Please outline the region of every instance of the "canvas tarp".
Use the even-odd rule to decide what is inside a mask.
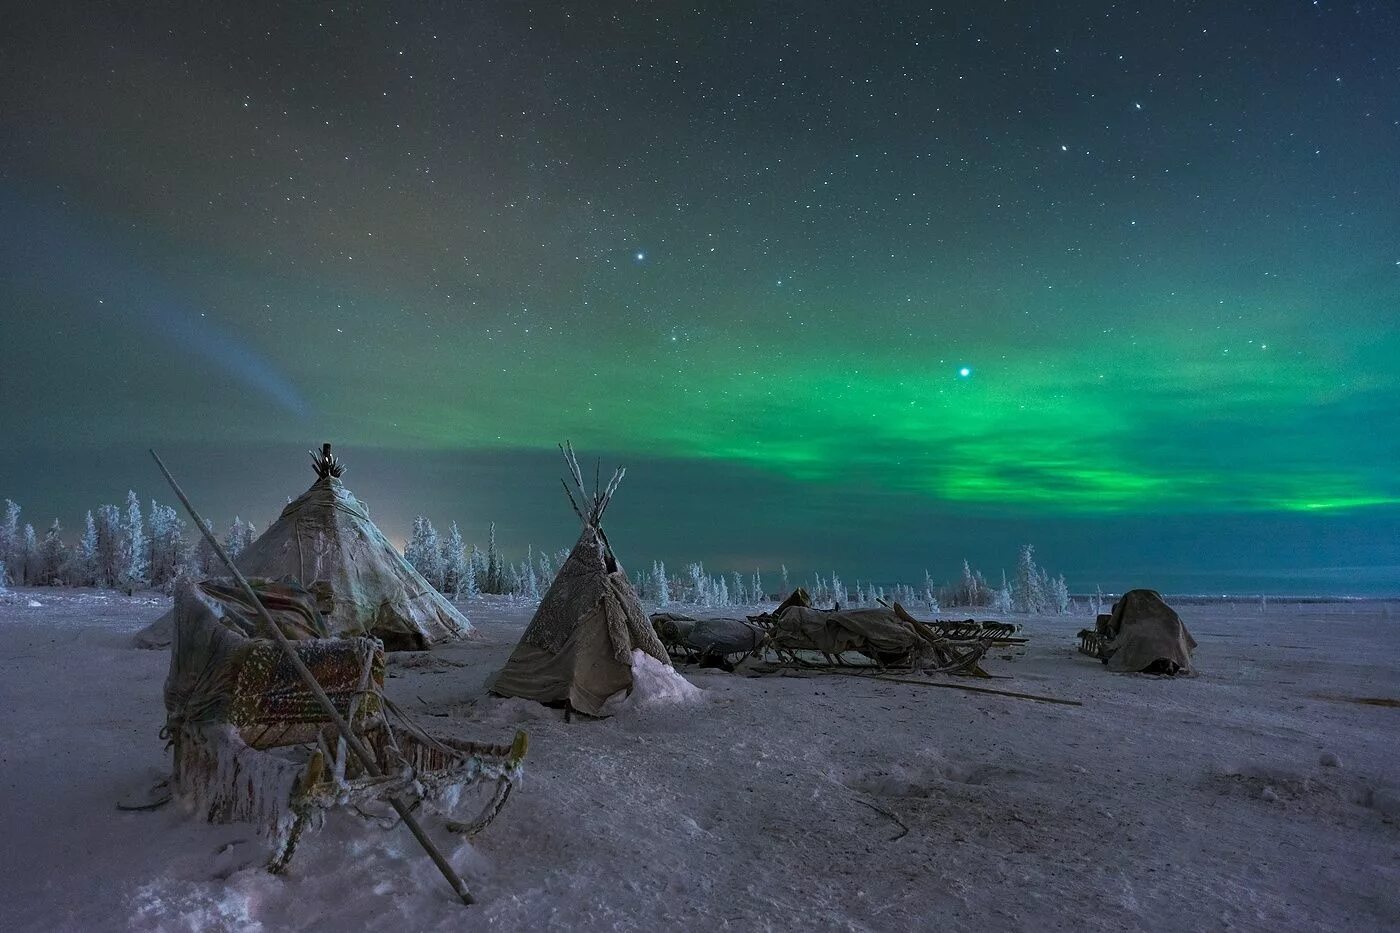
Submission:
[[[568,702],[575,710],[598,716],[609,697],[632,688],[632,650],[638,649],[669,666],[669,660],[626,576],[610,552],[598,528],[587,524],[572,552],[556,576],[516,648],[488,689],[497,695],[530,699],[545,703]]]
[[[1110,617],[1102,633],[1109,639],[1104,653],[1108,669],[1120,672],[1141,672],[1160,661],[1175,665],[1182,670],[1190,670],[1192,653],[1197,644],[1178,615],[1154,590],[1138,589],[1127,592],[1115,603]]]
[[[791,605],[772,617],[771,640],[775,647],[793,650],[815,650],[835,656],[852,650],[881,661],[891,661],[902,658],[924,646],[925,641],[910,625],[888,609],[821,610],[801,605]]]
[[[234,560],[246,576],[294,579],[317,595],[333,636],[372,635],[383,640],[390,650],[421,649],[446,640],[464,637],[471,632],[470,623],[405,560],[369,518],[368,509],[334,476],[318,479],[306,493],[286,506],[277,521]],[[137,635],[137,643],[145,647],[163,647],[170,643],[173,611]]]
[[[658,635],[668,646],[698,654],[702,660],[744,654],[757,650],[764,642],[767,632],[760,626],[742,619],[726,618],[712,618],[698,619],[669,612],[653,613],[650,618]]]

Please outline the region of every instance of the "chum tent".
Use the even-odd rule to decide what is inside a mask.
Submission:
[[[467,637],[473,630],[469,620],[412,567],[369,518],[368,509],[340,482],[345,467],[326,445],[311,457],[317,479],[304,494],[286,506],[275,523],[238,555],[234,562],[245,576],[272,579],[291,578],[315,594],[334,636],[372,635],[383,640],[388,650],[419,650],[446,641]],[[170,646],[173,627],[173,609],[136,635],[141,647],[158,648]]]
[[[552,582],[514,651],[488,687],[495,695],[529,699],[548,704],[567,703],[570,708],[589,715],[608,715],[604,707],[609,699],[633,690],[635,665],[664,666],[663,676],[679,680],[626,574],[621,567],[601,527],[601,518],[626,471],[617,470],[605,488],[588,493],[571,447],[565,447],[565,458],[583,501],[578,503],[564,486],[583,525],[577,542]]]

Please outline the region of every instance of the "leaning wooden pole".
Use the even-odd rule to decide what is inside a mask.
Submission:
[[[232,561],[155,451],[149,450],[159,468],[201,533],[240,587],[251,605],[257,609],[260,620],[281,646],[288,660],[333,723],[366,772],[374,777],[384,776],[372,755],[339,712],[296,652],[292,643],[277,625],[247,580]],[[463,880],[427,835],[406,804],[395,795],[388,801],[466,906],[474,902]]]

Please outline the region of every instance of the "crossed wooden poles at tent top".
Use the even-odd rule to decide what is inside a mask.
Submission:
[[[289,662],[335,726],[365,771],[373,777],[382,777],[383,773],[372,755],[339,712],[296,652],[292,643],[277,625],[247,580],[233,562],[154,450],[149,450],[159,468],[202,534],[243,591],[250,604],[256,607],[260,620],[281,646]],[[395,795],[388,801],[465,905],[471,905],[474,901],[463,880],[420,826],[409,807]]]

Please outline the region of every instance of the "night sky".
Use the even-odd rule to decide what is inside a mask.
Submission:
[[[136,491],[169,500],[142,451],[155,444],[219,524],[238,512],[263,523],[311,480],[303,450],[330,439],[351,463],[347,479],[394,538],[419,510],[480,540],[493,519],[507,549],[570,544],[575,526],[558,486],[557,440],[630,468],[610,526],[624,562],[703,560],[715,569],[836,569],[849,581],[950,577],[965,555],[993,576],[1026,540],[1075,587],[1146,585],[1175,590],[1400,592],[1400,9],[1390,2],[1026,3],[904,4],[197,4],[36,4],[7,12],[0,48],[0,490],[40,527]]]

